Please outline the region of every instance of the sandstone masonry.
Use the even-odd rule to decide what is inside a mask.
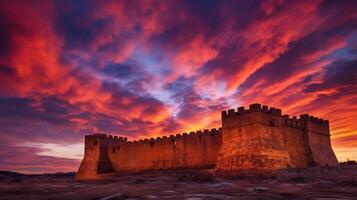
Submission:
[[[291,167],[326,166],[338,165],[338,161],[331,147],[329,125],[328,121],[304,114],[299,118],[281,114],[281,109],[253,104],[247,109],[240,107],[236,110],[222,111],[222,128],[173,135],[128,142],[127,138],[101,134],[97,134],[85,136],[85,153],[77,174],[77,179],[98,179],[102,174],[118,172],[133,172],[149,170],[199,169],[214,169],[218,171],[231,172],[246,170],[263,171]]]

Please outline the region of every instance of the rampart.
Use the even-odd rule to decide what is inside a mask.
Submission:
[[[85,150],[84,157],[77,174],[77,179],[96,179],[98,174],[113,172],[130,172],[152,170],[197,169],[214,169],[218,171],[265,170],[272,170],[290,167],[300,167],[328,165],[336,165],[337,161],[330,142],[329,121],[305,114],[298,118],[282,114],[282,110],[275,108],[253,104],[247,109],[240,107],[236,110],[222,111],[222,128],[186,133],[132,141],[128,141],[127,138],[101,134],[90,135],[85,137]]]

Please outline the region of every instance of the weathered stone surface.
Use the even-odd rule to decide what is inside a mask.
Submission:
[[[174,137],[158,138],[141,142],[125,143],[112,143],[108,149],[108,155],[116,171],[133,171],[150,170],[154,169],[158,170],[163,169],[172,169],[213,168],[217,159],[218,150],[221,145],[221,130],[216,129],[210,131],[193,133],[189,134],[184,134]]]
[[[329,125],[328,121],[307,115],[301,115],[299,119],[282,114],[280,109],[272,108],[258,104],[252,104],[247,110],[240,106],[237,111],[233,109],[222,112],[222,128],[167,136],[136,141],[129,141],[125,138],[108,136],[101,134],[86,136],[85,141],[85,154],[77,175],[77,179],[97,179],[99,174],[111,172],[125,172],[151,170],[186,169],[215,169],[219,171],[230,172],[246,170],[270,171],[283,168],[315,166],[332,166],[337,164],[337,160],[331,146],[330,139]]]
[[[217,170],[226,171],[251,170],[267,170],[283,168],[291,166],[292,162],[288,153],[284,145],[284,136],[277,131],[261,124],[256,123],[254,124],[241,126],[230,128],[223,128],[222,141],[222,146],[220,150],[218,161],[216,168]]]
[[[113,168],[110,160],[109,160],[107,152],[108,146],[112,141],[107,139],[106,135],[100,134],[95,135],[87,136],[85,138],[85,148],[84,157],[80,165],[76,178],[79,179],[94,179],[98,178],[97,174],[112,172]]]
[[[307,129],[306,127],[306,132],[308,140],[308,145],[311,151],[312,161],[313,159],[313,165],[322,166],[334,166],[338,164],[337,158],[336,157],[331,146],[330,135],[329,126],[324,126],[319,123],[315,119],[313,120],[306,120],[305,122]]]

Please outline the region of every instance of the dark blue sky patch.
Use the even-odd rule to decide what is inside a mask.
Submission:
[[[329,65],[325,74],[324,79],[322,83],[318,83],[307,85],[307,86],[304,90],[304,92],[309,92],[307,93],[314,92],[324,90],[337,87],[342,88],[350,88],[352,89],[356,84],[357,86],[357,60],[351,60],[349,61],[338,61],[333,63]],[[353,90],[356,89],[355,87]]]
[[[113,63],[111,64],[107,64],[101,71],[105,74],[109,76],[110,76],[121,79],[131,79],[141,75],[138,72],[142,71],[133,63],[126,63],[122,64],[118,63]]]
[[[41,104],[35,103],[35,99],[28,98],[10,97],[6,97],[2,96],[0,99],[0,110],[2,111],[0,114],[0,119],[8,121],[12,121],[12,124],[23,123],[26,121],[40,121],[48,123],[50,125],[69,125],[70,122],[66,115],[70,113],[70,109],[75,109],[65,101],[52,97],[41,99]]]
[[[66,48],[85,48],[91,44],[104,30],[108,23],[110,23],[110,19],[101,18],[92,20],[91,13],[95,10],[95,4],[85,1],[56,1],[57,14],[57,26],[59,33],[64,35],[66,44]]]

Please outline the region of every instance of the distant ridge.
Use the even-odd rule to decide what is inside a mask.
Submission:
[[[0,171],[0,177],[13,177],[26,176],[26,174],[22,174],[17,172],[9,171]]]
[[[10,171],[0,171],[0,178],[13,177],[33,176],[49,176],[62,177],[75,176],[76,172],[58,172],[52,173],[34,174],[24,174],[16,172]]]

